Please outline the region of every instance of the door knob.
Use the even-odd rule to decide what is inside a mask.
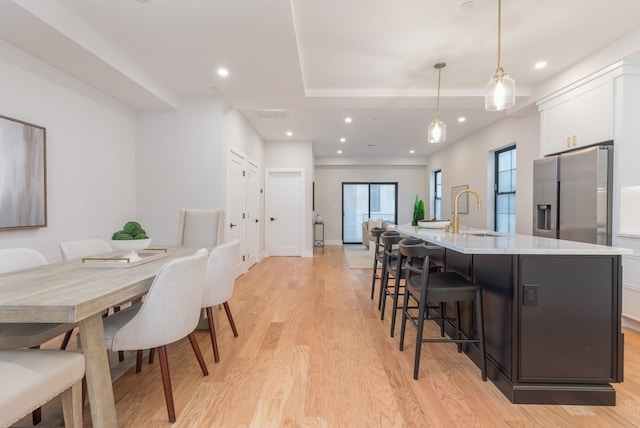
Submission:
[[[275,221],[277,219],[273,217],[270,218],[271,221]]]
[[[230,228],[232,228],[238,225],[231,223],[230,224]]]
[[[257,219],[255,219],[255,222],[257,223],[260,221]]]

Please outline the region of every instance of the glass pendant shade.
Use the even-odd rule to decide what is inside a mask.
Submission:
[[[513,107],[515,104],[515,81],[508,76],[510,75],[499,69],[485,87],[485,109],[488,111],[498,111],[507,109]]]
[[[430,124],[428,128],[428,143],[442,143],[446,141],[446,126],[444,122],[438,118],[435,118]]]
[[[503,69],[501,64],[501,24],[502,20],[501,15],[501,4],[502,0],[498,0],[498,56],[496,72],[485,87],[485,110],[490,111],[498,111],[510,108],[515,105],[515,82]]]

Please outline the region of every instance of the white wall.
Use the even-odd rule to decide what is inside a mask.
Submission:
[[[324,217],[325,231],[325,244],[342,244],[342,182],[398,182],[398,223],[403,224],[411,221],[416,193],[428,206],[427,175],[427,168],[423,165],[321,165],[317,164],[315,168],[315,212]]]
[[[313,161],[312,143],[304,141],[270,141],[265,143],[264,160],[264,169],[291,168],[302,169],[304,172],[305,184],[304,207],[305,207],[303,220],[304,228],[304,235],[303,239],[304,245],[303,252],[303,256],[309,256],[313,255],[312,203]],[[268,214],[269,213],[265,213],[265,218]],[[268,198],[267,194],[264,199]]]
[[[177,238],[180,208],[224,208],[226,204],[226,147],[222,140],[222,100],[216,96],[208,97],[185,97],[181,99],[178,111],[146,112],[139,117],[136,136],[137,144],[136,181],[138,218],[156,245],[175,245]]]
[[[0,231],[0,248],[31,247],[41,251],[50,263],[61,260],[58,244],[62,241],[95,237],[107,239],[129,219],[135,218],[135,119],[132,111],[65,74],[39,61],[0,39],[0,114],[46,127],[47,197],[48,227],[40,229]]]
[[[459,141],[448,146],[429,157],[428,169],[430,173],[438,169],[442,170],[442,218],[452,218],[451,207],[451,187],[467,184],[482,196],[482,210],[478,212],[474,196],[469,197],[469,214],[460,214],[460,224],[481,228],[493,229],[493,186],[489,181],[492,176],[492,168],[488,167],[496,150],[515,143],[517,160],[516,221],[516,233],[530,235],[532,231],[532,204],[533,160],[539,157],[539,116],[538,113],[523,117],[507,117]]]
[[[247,159],[260,167],[264,157],[264,145],[263,141],[242,115],[236,110],[231,109],[223,101],[223,140],[229,149],[234,149],[245,155]]]

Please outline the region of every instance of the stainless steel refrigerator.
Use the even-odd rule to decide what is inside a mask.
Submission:
[[[611,245],[612,180],[613,146],[609,143],[534,160],[533,179],[534,183],[533,192],[533,235],[561,239],[606,245]]]

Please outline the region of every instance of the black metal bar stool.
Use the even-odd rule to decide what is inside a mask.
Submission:
[[[406,280],[401,325],[400,350],[403,351],[406,325],[407,318],[417,327],[414,367],[414,379],[418,379],[419,368],[422,343],[437,342],[453,342],[458,344],[458,352],[462,352],[461,343],[477,343],[479,348],[482,379],[486,381],[486,364],[483,311],[482,304],[482,286],[471,282],[456,273],[448,272],[430,272],[429,265],[430,255],[434,250],[423,244],[408,244],[402,240],[399,244],[401,254],[407,258],[405,265],[406,269]],[[461,301],[471,301],[475,302],[477,338],[467,336],[461,329],[460,316],[460,305]],[[425,320],[433,320],[441,322],[441,332],[444,332],[444,322],[448,323],[456,331],[449,337],[423,339],[423,328]],[[443,307],[446,302],[455,302],[456,314],[455,319],[447,318]],[[439,317],[430,317],[428,302],[439,302]],[[409,306],[410,299],[418,304],[418,314],[411,313]]]
[[[382,277],[378,274],[378,268],[382,269],[382,265],[384,252],[384,248],[380,242],[380,235],[387,230],[384,228],[379,227],[375,227],[370,230],[371,235],[375,238],[374,248],[373,269],[372,277],[371,294],[371,299],[375,298],[374,297],[375,291],[375,282]]]

